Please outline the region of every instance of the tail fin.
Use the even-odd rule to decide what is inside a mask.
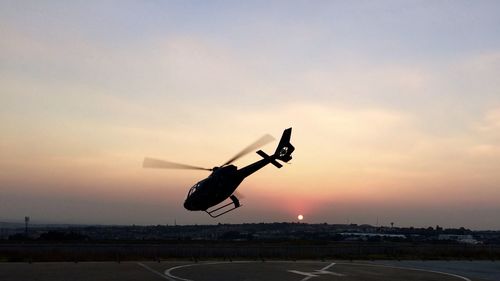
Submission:
[[[282,166],[276,159],[286,162],[290,161],[292,158],[291,153],[295,150],[294,146],[290,144],[291,132],[292,128],[289,128],[284,131],[279,143],[275,152],[272,156],[267,155],[266,153],[260,150],[256,152],[265,159],[269,159],[270,163],[277,167],[277,168],[281,168]]]
[[[292,128],[289,128],[285,130],[284,131],[281,138],[273,157],[282,161],[287,162],[291,160],[292,158],[291,154],[295,149],[293,145],[290,142]]]

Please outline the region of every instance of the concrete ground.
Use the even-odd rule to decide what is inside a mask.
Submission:
[[[376,263],[385,265],[417,268],[431,270],[443,271],[465,276],[469,276],[475,280],[500,280],[500,261],[443,261],[445,260],[437,261],[423,261],[407,260],[405,261],[377,261]]]
[[[135,280],[147,281],[152,280],[202,281],[209,280],[227,281],[243,280],[247,281],[254,280],[264,281],[269,280],[313,281],[332,280],[359,281],[398,281],[402,280],[411,281],[489,281],[500,280],[500,263],[488,261],[469,262],[465,261],[388,261],[366,262],[332,261],[271,261],[197,262],[162,262],[92,262],[70,263],[0,263],[0,281],[28,281],[104,280],[109,281],[118,280],[122,281]]]

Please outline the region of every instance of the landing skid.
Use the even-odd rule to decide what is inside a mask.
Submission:
[[[229,198],[233,201],[224,205],[212,210],[206,210],[205,212],[211,216],[212,218],[216,218],[222,215],[241,207],[241,206],[238,199],[235,195],[231,195]],[[234,204],[234,207],[226,208],[227,207]]]

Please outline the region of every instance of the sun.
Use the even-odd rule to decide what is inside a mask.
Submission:
[[[299,221],[303,220],[304,216],[303,218],[303,215],[299,214],[298,217],[297,217]]]

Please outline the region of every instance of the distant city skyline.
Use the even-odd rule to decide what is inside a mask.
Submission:
[[[408,226],[466,227],[473,229],[500,229],[500,64],[500,1],[254,1],[243,3],[227,1],[168,1],[156,2],[110,1],[62,2],[52,1],[1,1],[0,14],[0,221],[31,218],[31,222],[106,224],[197,224],[295,221],[300,213],[308,223],[351,223]],[[294,159],[280,170],[270,165],[243,182],[238,191],[245,195],[242,208],[214,220],[204,213],[184,211],[182,204],[190,187],[209,174],[203,171],[149,170],[140,167],[145,156],[208,167],[219,165],[260,136],[269,133],[277,137],[287,127],[293,127]],[[234,163],[240,168],[260,157],[254,153]],[[261,148],[268,153],[275,149],[276,141]]]

